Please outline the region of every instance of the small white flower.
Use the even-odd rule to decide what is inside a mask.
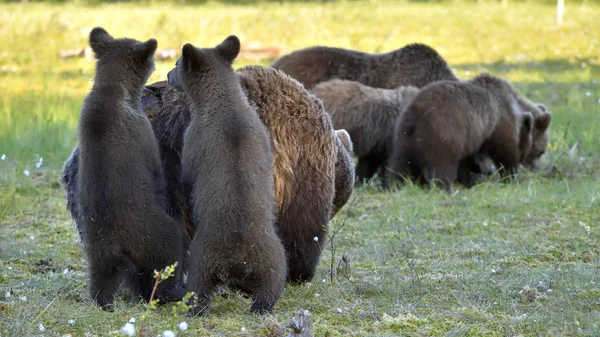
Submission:
[[[121,329],[121,333],[128,336],[134,336],[135,334],[135,328],[132,323],[127,322]]]
[[[24,170],[23,173],[24,175],[29,176],[30,172],[28,170]]]
[[[26,296],[23,296],[19,297],[19,301],[20,300],[23,302],[27,302],[27,297]]]
[[[243,326],[240,330],[242,331],[240,332],[246,332],[246,328],[244,327]]]
[[[69,273],[70,270],[67,268],[65,268],[62,273],[65,275]]]
[[[322,283],[326,283],[327,282],[325,278],[324,280],[323,278]]]
[[[67,323],[70,325],[74,325],[75,324],[75,320],[71,319],[70,321],[69,319]]]
[[[336,311],[338,314],[342,314],[342,309],[341,308],[337,308]]]
[[[39,324],[38,327],[39,331],[43,331],[42,332],[46,330],[43,324]]]
[[[321,294],[317,293],[316,292],[315,297],[319,298],[317,297],[320,297],[320,295]]]
[[[494,268],[492,268],[491,271],[492,273],[496,273],[496,269]]]
[[[136,322],[136,321],[135,317],[132,317],[129,321],[129,323],[133,323],[132,324]]]
[[[34,240],[35,238],[32,234],[29,238],[30,240]]]
[[[175,333],[173,331],[169,330],[165,330],[164,332],[163,330],[162,336],[165,337],[176,337]]]
[[[586,92],[586,96],[589,97],[591,96],[591,93],[590,92]]]
[[[179,330],[182,331],[186,331],[188,328],[188,323],[184,321],[185,322],[180,322],[178,325]]]
[[[381,278],[379,276],[375,276],[372,278],[376,281],[379,281]]]
[[[9,291],[8,290],[5,294],[5,298],[7,298],[7,299],[11,297],[11,292]]]
[[[6,155],[5,154],[1,154],[3,155],[0,157],[1,160],[5,160],[6,159]]]
[[[318,240],[320,239],[316,236],[312,239],[316,242],[320,241]]]
[[[10,266],[6,269],[10,270],[14,269]]]
[[[42,164],[43,163],[38,162],[37,164],[36,162],[36,168],[40,168]]]
[[[547,289],[546,292],[547,294],[551,294],[553,291],[553,289]]]

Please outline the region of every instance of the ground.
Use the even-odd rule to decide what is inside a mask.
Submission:
[[[316,336],[595,336],[600,334],[600,154],[600,39],[600,6],[591,2],[568,2],[563,26],[555,26],[555,6],[514,1],[497,2],[392,3],[373,1],[366,3],[344,2],[336,4],[263,4],[233,7],[211,3],[194,7],[164,4],[118,4],[105,6],[18,4],[0,4],[0,307],[0,336],[93,336],[115,335],[132,316],[138,328],[146,306],[120,298],[115,313],[106,313],[96,308],[88,297],[85,264],[75,226],[66,212],[63,193],[58,183],[60,167],[76,143],[76,127],[83,97],[90,89],[94,63],[88,59],[59,60],[57,50],[85,47],[89,30],[100,24],[115,36],[127,36],[139,39],[158,38],[160,48],[179,48],[188,41],[201,46],[214,46],[233,32],[244,42],[258,41],[292,50],[319,44],[352,48],[372,52],[385,52],[413,42],[424,42],[436,48],[463,79],[485,71],[509,78],[520,91],[536,101],[545,103],[553,113],[551,142],[539,172],[523,174],[513,183],[487,182],[469,190],[457,189],[453,195],[408,186],[392,193],[379,192],[374,186],[355,190],[355,203],[343,209],[329,226],[339,230],[333,240],[335,252],[327,242],[316,280],[310,284],[287,287],[272,316],[259,317],[249,313],[249,300],[230,292],[215,298],[208,318],[173,317],[171,304],[152,311],[146,320],[146,335],[155,335],[183,320],[189,323],[188,336],[282,336],[292,314],[306,308],[312,313]],[[151,81],[164,79],[175,61],[159,62]],[[336,275],[329,277],[332,264]],[[249,63],[236,62],[235,68]]]

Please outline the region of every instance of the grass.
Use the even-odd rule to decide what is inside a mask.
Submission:
[[[57,49],[84,48],[89,30],[99,24],[115,35],[145,39],[156,36],[160,48],[180,48],[186,41],[210,47],[232,33],[239,35],[243,42],[259,41],[291,50],[318,44],[382,53],[415,41],[430,44],[446,58],[460,77],[469,78],[484,70],[509,78],[520,91],[532,99],[546,104],[553,112],[552,139],[540,172],[523,174],[513,183],[505,184],[491,181],[449,196],[437,190],[424,190],[409,186],[392,193],[380,193],[373,187],[360,188],[353,193],[360,199],[353,207],[346,207],[329,226],[336,229],[347,219],[335,238],[334,270],[344,253],[350,263],[329,279],[332,251],[327,243],[316,279],[310,284],[287,287],[272,316],[257,317],[248,313],[249,301],[229,291],[214,300],[209,318],[186,319],[190,326],[186,335],[251,336],[282,336],[290,316],[302,308],[312,311],[316,336],[595,336],[600,334],[600,227],[600,85],[600,5],[568,2],[564,26],[554,26],[554,6],[509,1],[507,9],[496,3],[467,3],[423,4],[378,2],[366,3],[256,4],[252,6],[227,6],[214,3],[185,7],[174,4],[51,5],[37,4],[0,4],[0,153],[0,215],[0,336],[65,335],[117,335],[120,327],[132,317],[140,318],[145,306],[120,298],[115,313],[104,313],[93,305],[87,294],[86,268],[75,227],[65,210],[64,194],[57,182],[61,166],[76,142],[76,127],[82,100],[90,88],[94,62],[84,59],[58,60]],[[147,319],[148,331],[155,335],[170,327],[171,305],[154,310]],[[174,62],[160,62],[150,81],[164,79]]]

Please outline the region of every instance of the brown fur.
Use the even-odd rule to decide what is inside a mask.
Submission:
[[[284,248],[275,230],[275,200],[272,167],[273,160],[268,133],[244,94],[231,66],[240,49],[239,39],[235,36],[230,36],[217,47],[199,49],[189,44],[184,45],[176,67],[168,75],[168,83],[179,90],[184,90],[193,103],[192,119],[185,133],[183,142],[181,183],[192,208],[193,219],[198,228],[191,244],[188,289],[198,294],[198,301],[191,309],[192,314],[205,313],[217,285],[223,283],[252,295],[253,301],[251,309],[256,312],[270,312],[283,292],[287,269]]]
[[[284,56],[274,62],[271,67],[281,70],[301,82],[307,89],[311,89],[317,84],[332,79],[339,79],[355,81],[372,87],[392,89],[402,86],[411,86],[422,87],[435,81],[444,80],[458,80],[444,59],[432,48],[423,44],[409,44],[402,48],[387,53],[373,54],[353,50],[320,46],[303,49]]]
[[[518,95],[517,99],[521,108],[525,111],[530,112],[534,118],[534,127],[532,133],[532,142],[530,151],[524,158],[523,163],[530,168],[535,169],[538,165],[540,158],[546,151],[549,140],[550,132],[549,127],[551,123],[552,115],[543,104],[538,103],[534,103],[522,96]]]
[[[415,87],[401,87],[394,89],[385,89],[370,87],[354,81],[340,80],[331,80],[317,84],[310,92],[322,100],[326,111],[330,114],[335,129],[346,129],[353,141],[354,154],[358,157],[358,164],[356,168],[356,175],[358,183],[371,178],[378,172],[382,172],[391,153],[391,141],[394,131],[395,121],[400,115],[420,90]]]
[[[389,164],[393,176],[398,174],[414,179],[424,178],[428,180],[437,179],[437,183],[449,190],[452,183],[458,180],[468,183],[469,178],[464,178],[464,174],[469,172],[475,155],[480,151],[490,156],[498,165],[511,170],[522,154],[522,150],[528,151],[527,141],[531,136],[532,115],[518,108],[512,87],[504,80],[488,75],[481,75],[467,82],[442,81],[430,84],[420,91],[397,122],[394,141],[394,151]]]
[[[78,170],[77,185],[82,193],[75,193],[76,211],[81,228],[81,235],[89,265],[89,283],[90,294],[103,309],[111,308],[119,281],[125,280],[133,291],[148,300],[152,291],[154,270],[160,270],[176,262],[182,267],[186,239],[183,226],[165,212],[166,200],[166,186],[159,158],[157,143],[148,120],[141,108],[142,87],[154,69],[153,55],[157,46],[156,40],[152,39],[144,43],[131,39],[114,39],[104,29],[96,27],[90,34],[90,44],[97,58],[95,84],[84,102],[79,125],[79,141],[77,166]],[[157,292],[159,298],[177,301],[183,294],[183,288],[176,289],[177,282],[182,282],[180,268],[176,268],[176,278],[163,281]]]
[[[265,94],[275,95],[280,98],[275,102],[265,102],[257,88],[249,98],[258,100],[253,104],[265,106],[263,120],[272,138],[289,145],[273,147],[275,169],[273,178],[280,183],[275,186],[278,209],[278,218],[293,218],[294,210],[304,215],[289,222],[288,227],[295,225],[313,228],[326,224],[347,201],[352,191],[347,184],[348,179],[353,182],[353,177],[347,177],[354,172],[351,158],[337,146],[336,154],[343,153],[344,157],[334,156],[331,151],[330,136],[320,133],[330,129],[323,126],[329,118],[323,111],[320,103],[305,91],[300,84],[282,73],[267,68],[262,71],[245,72],[244,77],[256,77],[263,83],[265,76],[272,76],[275,83],[283,83],[282,92],[274,93],[273,89],[265,90]],[[186,204],[181,187],[178,183],[183,134],[191,118],[191,101],[185,94],[177,91],[163,81],[146,86],[146,102],[149,106],[146,111],[151,121],[163,155],[163,163],[169,187],[169,201],[174,213],[183,212],[189,216],[189,211],[185,211]],[[301,243],[310,248],[306,253],[311,259],[312,272],[303,272],[305,262],[298,262],[296,277],[289,274],[288,281],[300,281],[310,279],[314,273],[320,250],[325,242],[314,243],[313,236]],[[335,178],[329,169],[318,171],[301,158],[308,155],[317,161],[322,158],[325,168],[335,160]],[[69,177],[76,176],[73,172],[77,157],[75,152],[65,165],[63,173],[65,180],[72,181]],[[292,185],[304,185],[307,181],[311,181],[310,186],[300,186],[304,194],[315,193],[309,197],[296,196],[289,191],[295,191],[297,187]],[[330,199],[335,190],[335,200],[329,208],[318,204]],[[320,139],[325,145],[303,141],[302,136],[311,139]],[[302,213],[305,207],[319,210],[311,218],[310,213]],[[65,190],[72,191],[77,189],[76,184],[65,184]],[[298,171],[309,177],[303,180],[292,173]],[[286,133],[292,134],[294,139],[286,140],[280,139]],[[288,245],[295,245],[296,238],[290,234]],[[304,116],[294,121],[287,121],[289,116]],[[77,210],[74,204],[69,210],[73,216]],[[327,183],[335,179],[335,189]],[[265,122],[264,117],[272,116],[269,123]],[[286,100],[293,102],[298,101],[298,104],[286,104]],[[192,237],[195,230],[193,226],[190,231]],[[277,126],[277,122],[282,122],[282,127]],[[325,237],[323,228],[321,240]],[[281,132],[281,128],[290,130]],[[321,192],[318,186],[324,186]],[[287,266],[292,271],[293,265]],[[189,225],[194,226],[190,220]]]
[[[339,211],[347,202],[352,194],[355,178],[354,171],[354,167],[351,156],[353,146],[351,138],[347,131],[343,129],[335,130],[336,136],[336,142],[337,152],[335,168],[335,194],[333,204],[334,208],[332,217],[336,215]]]
[[[318,99],[307,92],[297,81],[275,69],[256,66],[247,66],[237,71],[240,82],[253,106],[266,126],[270,130],[274,155],[274,175],[276,190],[276,198],[279,208],[278,223],[279,233],[285,246],[288,259],[288,281],[304,281],[313,279],[326,236],[327,226],[333,212],[336,154],[336,140],[330,120]],[[314,242],[315,236],[320,241]]]

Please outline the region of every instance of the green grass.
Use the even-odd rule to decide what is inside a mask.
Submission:
[[[187,42],[210,47],[234,32],[245,42],[254,41],[285,47],[288,51],[318,44],[382,53],[412,42],[424,42],[439,50],[461,77],[468,78],[484,70],[510,79],[523,94],[548,106],[553,113],[551,142],[540,172],[523,174],[514,182],[507,184],[491,181],[449,196],[439,190],[424,190],[409,186],[392,193],[382,193],[370,187],[354,191],[359,200],[354,207],[346,207],[329,226],[336,229],[349,216],[334,240],[333,263],[336,267],[345,252],[351,266],[329,279],[332,250],[327,243],[316,279],[310,284],[287,287],[272,316],[259,317],[249,314],[249,301],[231,292],[215,297],[209,318],[186,319],[191,326],[186,335],[253,336],[282,336],[291,314],[305,308],[313,314],[316,336],[595,336],[600,334],[600,163],[600,39],[600,5],[568,2],[564,26],[554,26],[554,6],[511,2],[506,9],[495,3],[398,4],[375,1],[371,3],[303,4],[260,4],[234,7],[211,3],[200,6],[114,4],[85,7],[81,5],[0,4],[0,155],[7,155],[0,163],[0,336],[61,335],[117,335],[119,328],[133,316],[139,321],[145,306],[120,298],[115,313],[105,313],[94,306],[87,296],[86,266],[74,225],[65,210],[63,192],[57,182],[61,166],[76,142],[76,128],[80,106],[93,78],[93,61],[84,59],[58,60],[57,49],[84,48],[90,28],[102,24],[112,35],[159,39],[159,48],[179,48]],[[147,321],[149,335],[159,335],[171,315],[170,304],[152,312]],[[164,79],[174,62],[160,62],[150,81]]]

